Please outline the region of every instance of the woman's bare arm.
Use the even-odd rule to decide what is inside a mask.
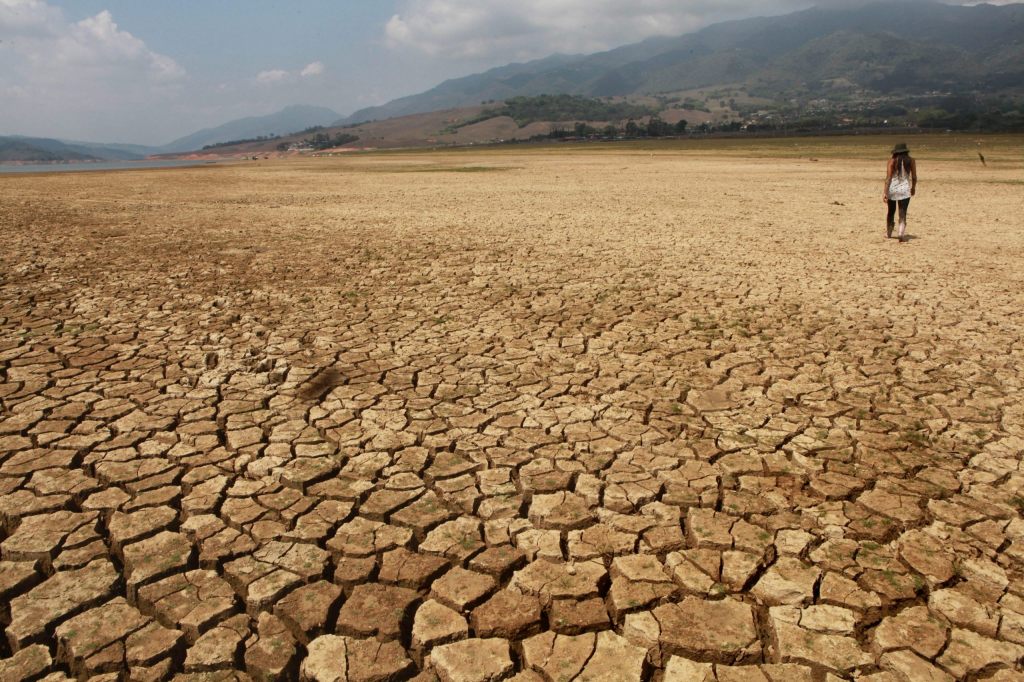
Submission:
[[[914,196],[916,193],[916,187],[918,180],[916,164],[916,160],[912,159],[910,160],[912,184],[911,189],[911,196]]]
[[[894,171],[895,160],[891,158],[888,162],[887,167],[887,171],[883,191],[883,202],[889,202],[889,190]]]

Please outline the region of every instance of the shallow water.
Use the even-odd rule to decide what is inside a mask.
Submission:
[[[215,162],[204,160],[142,160],[138,161],[114,161],[87,163],[69,163],[8,165],[0,164],[0,173],[41,173],[64,172],[100,171],[138,169],[198,166]]]

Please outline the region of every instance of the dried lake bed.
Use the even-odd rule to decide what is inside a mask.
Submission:
[[[1020,315],[1024,274],[1024,137],[908,138],[922,174],[905,245],[885,239],[881,188],[890,139],[850,138],[500,148],[249,162],[196,168],[0,177],[0,627],[0,678],[7,680],[642,680],[792,681],[1021,680],[1024,654],[1024,324]]]

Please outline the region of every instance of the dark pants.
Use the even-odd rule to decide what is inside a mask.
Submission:
[[[899,211],[899,218],[901,223],[905,223],[910,200],[908,197],[907,199],[895,200],[888,200],[888,211],[886,224],[888,228],[892,228],[894,225],[894,219],[898,205]]]

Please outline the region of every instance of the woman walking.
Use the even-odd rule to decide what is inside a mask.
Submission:
[[[910,199],[916,193],[917,177],[916,162],[910,155],[906,143],[900,143],[895,146],[888,164],[883,195],[883,200],[888,206],[886,229],[886,237],[891,239],[895,223],[895,216],[898,207],[899,213],[899,227],[898,236],[900,244],[907,240],[905,236],[907,215]]]

